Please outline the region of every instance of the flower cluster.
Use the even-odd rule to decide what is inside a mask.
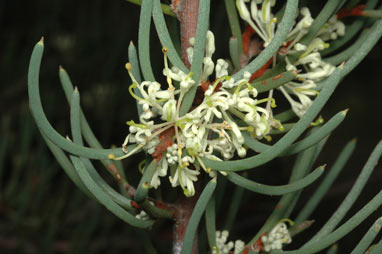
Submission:
[[[145,81],[138,83],[131,72],[131,64],[125,65],[134,83],[128,88],[132,96],[137,100],[143,111],[139,118],[140,122],[128,121],[130,134],[126,137],[123,148],[126,153],[124,159],[141,148],[151,155],[158,165],[150,184],[155,189],[161,184],[160,177],[168,176],[168,169],[170,169],[169,179],[173,187],[180,186],[187,196],[192,196],[195,192],[193,184],[200,173],[201,168],[213,177],[216,173],[205,167],[201,158],[207,158],[215,160],[225,160],[230,159],[236,154],[241,157],[246,156],[242,131],[248,131],[256,138],[260,139],[266,136],[273,127],[282,128],[281,123],[273,118],[262,104],[268,104],[275,107],[275,100],[270,98],[258,99],[257,91],[249,82],[251,74],[247,72],[242,79],[235,80],[228,75],[228,63],[222,59],[218,59],[215,64],[212,60],[212,56],[215,50],[214,36],[212,32],[208,30],[205,53],[200,81],[196,82],[192,79],[193,73],[185,73],[176,67],[169,68],[167,60],[167,48],[163,49],[165,66],[163,73],[167,81],[166,88],[155,81]],[[198,91],[193,106],[189,112],[184,115],[180,115],[180,107],[186,93],[193,86],[198,86]],[[130,142],[138,145],[136,149],[128,153],[125,148]],[[190,62],[192,60],[193,46],[187,50]],[[233,117],[240,118],[241,122],[240,127]],[[189,43],[194,44],[193,38]],[[211,77],[215,70],[215,77]]]
[[[229,63],[222,58],[214,62],[212,58],[215,51],[215,37],[210,30],[206,35],[206,42],[201,75],[198,80],[193,79],[193,72],[186,73],[175,66],[169,67],[167,56],[167,48],[163,47],[164,61],[163,74],[166,78],[167,84],[163,85],[155,81],[145,81],[138,83],[131,72],[131,64],[125,65],[133,82],[129,89],[131,95],[136,99],[142,110],[138,123],[128,121],[130,134],[126,137],[123,147],[126,155],[119,158],[124,158],[143,148],[156,162],[157,167],[150,182],[151,187],[157,188],[161,183],[161,178],[167,176],[173,187],[180,186],[188,197],[195,194],[194,184],[202,169],[212,177],[217,173],[205,167],[202,159],[229,160],[234,156],[245,157],[247,152],[242,131],[250,132],[253,137],[259,139],[268,138],[272,128],[283,129],[281,123],[273,117],[272,108],[276,106],[272,89],[266,98],[258,99],[258,92],[250,83],[254,74],[245,71],[241,79],[236,80],[229,75]],[[309,9],[304,7],[300,11],[301,17],[289,34],[278,52],[279,57],[284,59],[286,70],[297,73],[295,80],[286,83],[278,88],[289,102],[296,115],[301,117],[312,104],[312,97],[317,95],[316,83],[327,77],[333,72],[335,67],[323,61],[319,51],[328,47],[327,40],[334,39],[344,34],[344,25],[334,17],[320,30],[316,38],[306,45],[299,42],[308,33],[313,21]],[[270,12],[276,0],[251,0],[250,12],[246,4],[247,0],[236,0],[240,15],[264,42],[262,47],[267,47],[273,38],[277,27],[277,18]],[[197,91],[191,109],[184,115],[180,115],[180,109],[187,92],[196,85]],[[191,37],[190,42],[191,47],[187,49],[188,60],[192,64],[195,40]],[[133,142],[138,146],[127,154],[126,145]],[[268,62],[275,66],[277,58],[273,57]]]
[[[223,231],[216,231],[216,246],[217,247],[212,250],[212,254],[226,254],[230,253],[237,254],[241,253],[244,250],[245,244],[244,242],[240,240],[236,240],[235,242],[229,241],[227,244],[228,235],[229,237],[229,232],[226,230]],[[231,251],[233,248],[233,252]]]
[[[315,38],[307,46],[299,42],[309,32],[314,20],[308,8],[304,7],[300,9],[300,15],[299,20],[288,34],[279,51],[279,55],[285,57],[286,64],[286,70],[291,71],[300,71],[295,80],[287,83],[279,88],[290,104],[297,116],[301,117],[312,104],[312,97],[317,95],[316,83],[327,77],[334,71],[335,67],[321,59],[320,51],[328,47],[327,41],[336,39],[337,37],[345,35],[345,25],[334,15],[319,31]],[[241,18],[247,22],[260,39],[264,41],[262,47],[267,47],[273,38],[276,30],[278,20],[272,12],[272,8],[275,4],[277,0],[236,0],[236,4]],[[250,11],[247,6],[246,2],[250,2]],[[295,56],[299,56],[296,62]],[[293,97],[298,98],[297,102]],[[293,57],[293,61],[289,60]]]
[[[263,235],[261,238],[262,243],[264,246],[264,250],[267,252],[277,249],[281,250],[283,244],[287,244],[291,243],[292,240],[286,225],[284,222],[279,222],[267,235]]]

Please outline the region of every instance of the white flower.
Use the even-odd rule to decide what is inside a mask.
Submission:
[[[187,75],[177,67],[175,66],[174,66],[170,69],[163,69],[163,75],[165,76],[169,75],[171,79],[178,81],[180,81]]]
[[[264,42],[264,47],[266,47],[271,41],[274,35],[275,28],[276,26],[277,20],[272,13],[271,9],[275,4],[276,0],[255,0],[251,1],[250,10],[251,8],[251,14],[249,11],[245,3],[250,1],[236,0],[236,5],[239,12],[241,18],[247,22],[253,29],[256,33]],[[262,3],[261,7],[259,10],[258,5]]]
[[[209,30],[208,29],[206,36],[206,44],[205,53],[206,57],[211,58],[215,51],[215,41],[214,34]]]
[[[338,36],[344,36],[345,32],[345,26],[343,22],[337,19],[337,15],[333,15],[323,27],[322,27],[318,33],[318,36],[324,40],[326,41],[329,40],[334,40],[338,38]]]
[[[245,4],[244,0],[236,0],[236,5],[239,12],[239,14],[242,19],[247,21],[248,22],[251,18],[251,16]],[[249,1],[245,1],[247,2],[249,2]]]
[[[345,34],[345,25],[334,15],[319,31],[316,38],[311,41],[309,45],[305,45],[299,42],[310,30],[310,28],[314,21],[308,8],[304,7],[300,9],[300,16],[299,20],[287,35],[278,54],[285,56],[286,66],[286,71],[296,71],[303,68],[304,73],[299,73],[296,78],[298,81],[310,80],[316,82],[328,77],[336,68],[332,65],[323,61],[319,52],[330,46],[327,42]],[[271,9],[276,2],[272,0],[252,0],[249,12],[246,3],[250,1],[236,0],[236,4],[241,18],[247,22],[248,24],[264,42],[264,47],[267,47],[274,35],[277,21],[272,13]],[[286,96],[296,114],[301,117],[306,111],[312,103],[312,99],[308,96],[313,96],[317,93],[311,94],[293,91],[292,93],[297,96],[300,102],[294,101],[290,96]],[[288,55],[300,55],[299,59],[293,63],[289,62]],[[262,124],[260,128],[256,125],[252,125],[256,128],[255,133],[260,134],[266,125]],[[254,112],[247,112],[247,120],[252,120],[255,116]],[[284,95],[291,91],[281,90],[282,86],[280,89]],[[229,89],[234,86],[230,83]]]
[[[226,230],[222,231],[216,231],[216,245],[219,254],[221,253],[224,254],[228,254],[230,250],[234,247],[234,243],[231,241],[227,243],[226,242],[228,238],[229,232]]]
[[[168,122],[172,122],[175,120],[176,114],[176,103],[175,99],[170,99],[164,104],[163,109],[163,113],[161,119]]]
[[[298,78],[309,79],[315,81],[319,81],[331,75],[335,69],[335,66],[332,65],[328,63],[323,62],[322,61],[318,67],[304,74],[298,74],[297,76]]]
[[[161,85],[157,82],[143,81],[140,86],[138,86],[141,93],[144,97],[153,103],[154,102],[158,99],[169,99],[170,97],[170,92],[167,90],[161,90]],[[147,90],[146,92],[146,88],[147,86]]]
[[[186,165],[185,167],[181,167],[179,166],[175,172],[174,176],[172,178],[170,175],[169,179],[173,188],[179,185],[181,186],[186,196],[193,196],[195,193],[195,189],[193,183],[193,182],[197,181],[197,177],[200,173],[199,171],[190,169]],[[182,162],[183,164],[187,164],[191,161],[193,160],[188,156],[182,158]]]
[[[172,172],[169,177],[172,187],[180,186],[187,197],[195,194],[194,183],[198,178],[201,168],[212,177],[217,173],[205,166],[202,159],[206,158],[214,160],[230,159],[236,154],[241,157],[246,156],[242,131],[251,131],[261,138],[269,132],[272,127],[270,121],[271,112],[259,105],[274,98],[257,100],[258,92],[249,82],[252,73],[244,72],[242,79],[235,80],[229,76],[228,63],[222,59],[218,59],[216,64],[211,60],[215,49],[215,41],[213,33],[208,31],[206,41],[206,47],[200,80],[197,84],[192,78],[193,73],[185,73],[175,66],[170,69],[167,60],[167,48],[163,48],[164,58],[164,67],[163,71],[168,87],[162,85],[154,81],[144,81],[139,84],[131,74],[131,67],[128,63],[126,67],[134,83],[129,87],[129,91],[142,107],[143,111],[139,117],[140,123],[129,121],[130,131],[123,144],[123,151],[127,154],[117,159],[129,157],[132,153],[127,151],[127,143],[134,143],[138,144],[134,152],[142,148],[156,160],[157,165],[150,183],[151,187],[158,188],[161,183],[161,177],[167,176],[169,166]],[[193,86],[202,86],[204,94],[190,112],[183,116],[179,114],[185,93]],[[266,0],[265,2],[259,1],[267,11],[260,20],[272,22],[270,9],[274,2]],[[247,126],[239,126],[230,114],[233,109]],[[194,39],[192,39],[188,51],[188,56],[192,59]],[[134,94],[134,88],[139,88],[140,94]],[[179,87],[173,85],[173,81],[179,82]],[[211,76],[215,70],[214,80]]]
[[[295,101],[283,87],[280,87],[280,89],[291,105],[292,109],[298,117],[302,117],[306,112],[309,108],[313,102],[312,101],[309,97],[301,93],[295,92],[295,93],[298,97],[300,101],[300,102]]]
[[[280,250],[282,249],[282,245],[285,244],[291,243],[292,240],[286,225],[285,223],[281,222],[276,225],[270,232],[270,233],[261,237],[261,240],[264,245],[264,250],[267,252],[277,249]]]
[[[182,93],[183,91],[183,93],[189,90],[195,83],[195,82],[189,75],[185,75],[183,79],[180,82],[180,87]]]
[[[188,47],[186,50],[187,58],[190,64],[192,64],[193,52],[193,47]]]
[[[296,43],[293,47],[293,49],[296,51],[300,51],[298,52],[302,51],[304,51],[308,48],[306,46],[300,43]]]
[[[144,211],[142,209],[139,214],[135,215],[135,217],[142,220],[146,220],[150,219],[149,215]]]
[[[228,75],[228,66],[229,66],[227,62],[226,61],[222,59],[218,59],[217,62],[215,69],[216,77],[216,79],[221,77],[224,76]]]
[[[230,233],[226,230],[222,231],[216,231],[215,235],[216,237],[216,249],[213,249],[212,252],[214,254],[228,254],[234,247],[234,254],[238,254],[242,252],[244,250],[245,244],[244,242],[240,240],[236,240],[234,244],[231,240],[227,243],[226,244],[229,234]]]
[[[173,144],[173,145],[168,147],[167,150],[166,157],[168,164],[173,165],[178,161],[178,157],[177,152],[178,148],[177,144]]]
[[[327,46],[325,42],[320,38],[315,38],[312,42],[305,50],[298,60],[293,64],[289,61],[288,57],[285,57],[286,63],[286,70],[291,71],[296,71],[298,67],[296,66],[304,66],[305,73],[298,73],[296,77],[297,82],[291,81],[279,88],[291,105],[293,110],[297,116],[302,117],[310,106],[312,105],[313,101],[310,97],[315,96],[319,93],[316,90],[316,82],[320,81],[328,77],[335,70],[334,66],[323,61],[319,52]],[[295,101],[289,94],[292,94],[297,97],[300,102]]]
[[[214,69],[214,64],[211,58],[209,57],[205,57],[203,60],[203,70],[200,79],[202,81],[206,81],[209,76],[213,73]]]
[[[235,243],[234,250],[234,254],[239,254],[243,251],[245,247],[245,243],[244,242],[240,240],[236,240]]]
[[[271,12],[271,7],[275,6],[276,0],[264,0],[262,6],[262,12],[260,16],[260,20],[264,23],[266,23],[270,22],[273,17],[273,14]]]
[[[195,84],[195,82],[189,73],[188,75],[182,71],[178,68],[174,66],[170,69],[163,69],[163,75],[168,76],[173,80],[180,82],[180,89],[183,93],[187,91],[188,91],[189,88]]]
[[[289,41],[293,40],[291,44],[290,43],[289,48],[291,47],[300,40],[303,36],[309,32],[309,29],[313,22],[314,21],[308,8],[304,7],[302,8],[301,8],[300,12],[303,17],[288,34],[285,41]]]
[[[257,137],[263,137],[268,134],[270,130],[270,126],[269,122],[270,120],[269,118],[261,117],[259,121],[253,124],[253,125],[255,128],[255,133]]]
[[[150,182],[150,186],[155,187],[153,188],[157,189],[161,182],[159,177],[163,177],[167,175],[168,163],[166,158],[162,158],[158,164],[158,166],[156,169]]]
[[[161,141],[157,138],[153,138],[155,139],[152,139],[148,142],[147,142],[143,148],[144,149],[145,149],[147,153],[152,154],[154,153],[155,149],[155,148],[160,142]]]

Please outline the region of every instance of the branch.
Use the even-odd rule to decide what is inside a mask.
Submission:
[[[171,6],[172,11],[175,13],[180,23],[181,41],[181,45],[182,59],[186,66],[190,69],[190,63],[188,62],[186,50],[190,45],[189,41],[191,37],[195,37],[197,28],[198,16],[199,0],[173,0]]]

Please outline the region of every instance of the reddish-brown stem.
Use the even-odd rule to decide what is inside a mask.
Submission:
[[[182,59],[185,64],[189,69],[190,63],[188,62],[186,50],[190,45],[189,40],[196,35],[198,16],[199,0],[173,0],[171,7],[174,12],[177,16],[180,23],[181,43]]]
[[[186,51],[189,46],[190,48],[190,38],[195,37],[197,28],[199,0],[173,0],[171,6],[180,23],[182,60],[187,67],[190,68],[190,64],[188,60]],[[177,254],[181,253],[185,232],[190,218],[198,197],[198,187],[195,185],[196,192],[195,197],[189,198],[182,196],[176,201],[175,206],[176,211],[175,214],[175,223],[173,229],[173,253]],[[194,254],[198,253],[197,244],[197,236],[195,236],[192,252]]]
[[[197,200],[198,195],[193,196],[195,197],[188,198],[183,195],[176,201],[175,208],[175,222],[173,228],[173,254],[177,254],[181,253],[184,238],[187,226]],[[198,239],[196,234],[194,241],[192,252],[194,254],[198,253],[197,242]]]

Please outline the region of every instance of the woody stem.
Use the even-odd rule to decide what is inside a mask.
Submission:
[[[190,68],[190,63],[188,62],[186,50],[190,45],[189,39],[196,36],[198,16],[199,0],[173,0],[171,7],[180,22],[181,45],[182,55],[182,60],[187,67]],[[185,197],[182,193],[174,205],[176,210],[175,215],[175,223],[173,227],[173,254],[180,254],[182,249],[185,232],[190,218],[191,216],[198,197],[198,186],[195,186],[196,194],[190,198]],[[193,254],[198,254],[197,241],[197,234],[194,239],[194,243],[192,251]]]

